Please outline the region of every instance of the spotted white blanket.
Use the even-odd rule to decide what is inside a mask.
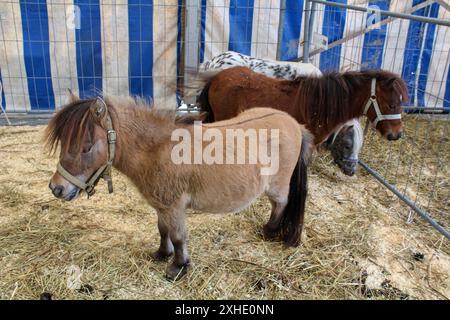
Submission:
[[[218,55],[207,61],[203,62],[200,66],[200,72],[217,70],[221,70],[233,67],[240,66],[247,67],[254,71],[265,75],[269,77],[281,79],[292,80],[300,76],[321,76],[322,74],[320,70],[312,64],[308,63],[292,62],[278,61],[266,59],[260,59],[248,56],[237,52],[228,51]]]

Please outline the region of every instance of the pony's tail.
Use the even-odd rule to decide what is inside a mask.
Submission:
[[[199,70],[192,68],[186,68],[185,72],[185,76],[188,80],[183,87],[183,93],[184,97],[194,97],[198,96],[207,83],[209,83],[216,75],[223,70],[205,70],[201,69]]]
[[[197,70],[191,68],[187,68],[186,75],[192,78],[184,87],[184,97],[190,97],[195,96],[197,105],[200,107],[202,112],[206,114],[206,115],[203,121],[208,122],[214,122],[214,117],[212,109],[209,103],[209,98],[208,94],[211,81],[216,75],[223,70],[218,69],[214,70],[205,70],[201,68]]]
[[[302,127],[302,138],[301,149],[299,159],[291,177],[288,198],[288,202],[282,214],[281,223],[281,233],[283,240],[287,246],[298,246],[300,242],[304,219],[306,198],[307,196],[307,169],[314,146],[314,136],[306,129]]]
[[[197,104],[200,108],[202,112],[206,114],[205,119],[204,117],[204,122],[211,123],[215,121],[213,111],[211,106],[209,102],[209,96],[208,94],[210,86],[210,82],[208,82],[204,87],[201,92],[199,96],[197,98]]]

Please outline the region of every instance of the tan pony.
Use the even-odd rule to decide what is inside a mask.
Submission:
[[[152,254],[153,259],[163,260],[175,253],[174,261],[167,267],[166,276],[170,279],[177,279],[185,273],[189,263],[187,244],[186,208],[214,213],[237,211],[249,205],[261,194],[266,193],[272,204],[271,216],[264,228],[264,233],[267,238],[281,237],[287,245],[296,246],[300,240],[304,214],[307,189],[307,165],[312,146],[312,136],[290,116],[281,111],[265,108],[257,108],[246,111],[232,119],[202,126],[203,129],[214,128],[225,134],[226,129],[276,129],[279,133],[277,141],[279,148],[279,170],[271,175],[261,175],[261,169],[266,165],[261,163],[227,164],[175,164],[171,157],[173,150],[179,141],[173,141],[172,132],[180,128],[194,135],[195,124],[178,121],[174,116],[153,111],[144,103],[128,97],[109,97],[104,100],[100,98],[81,100],[74,98],[53,117],[47,128],[47,143],[51,150],[61,147],[58,169],[51,179],[49,186],[55,196],[68,201],[75,199],[82,189],[92,195],[93,189],[99,178],[107,172],[109,163],[132,180],[148,203],[157,210],[158,228],[161,236],[159,249]],[[276,142],[269,139],[266,147]],[[201,146],[208,145],[202,139]]]

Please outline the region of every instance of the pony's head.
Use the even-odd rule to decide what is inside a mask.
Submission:
[[[336,132],[331,135],[326,142],[326,146],[330,151],[335,163],[337,164],[344,174],[352,176],[356,173],[359,155],[363,142],[363,132],[361,126],[357,120],[352,120],[345,124]]]
[[[401,102],[407,101],[408,95],[406,84],[398,75],[385,71],[376,70],[374,71],[350,71],[342,73],[334,72],[327,73],[320,77],[300,77],[295,80],[299,82],[296,100],[299,107],[299,111],[302,115],[300,120],[305,121],[313,131],[326,133],[326,137],[335,129],[336,125],[344,123],[350,119],[366,115],[378,132],[385,138],[389,140],[395,140],[401,137],[403,132],[403,125],[401,119]]]
[[[50,181],[49,186],[54,196],[69,201],[75,199],[79,194],[81,190],[79,183],[87,183],[108,160],[108,147],[107,132],[105,129],[105,123],[107,115],[107,107],[100,98],[94,99],[80,100],[72,94],[70,96],[70,103],[65,106],[59,111],[55,115],[50,121],[46,130],[46,142],[50,152],[54,154],[60,145],[59,165],[68,173],[62,174],[59,168],[53,175]]]
[[[400,117],[402,110],[401,104],[408,101],[408,92],[406,84],[399,76],[393,73],[385,71],[367,71],[362,73],[364,77],[368,77],[367,81],[371,82],[370,96],[365,106],[364,113],[371,122],[373,127],[385,138],[389,140],[396,140],[402,137],[403,133],[403,124]]]

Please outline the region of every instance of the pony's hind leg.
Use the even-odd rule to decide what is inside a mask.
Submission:
[[[268,240],[273,240],[277,239],[280,233],[281,223],[282,214],[287,204],[288,200],[287,190],[285,196],[284,193],[282,195],[278,194],[267,194],[271,203],[272,207],[271,215],[267,223],[263,229],[264,238]]]
[[[160,245],[158,249],[159,250],[157,250],[151,254],[152,258],[157,261],[164,261],[168,259],[173,253],[174,251],[174,247],[170,239],[169,234],[169,228],[164,220],[159,215],[158,217],[158,227],[160,235]]]

